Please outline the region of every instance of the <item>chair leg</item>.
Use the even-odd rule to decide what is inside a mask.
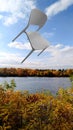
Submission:
[[[23,59],[21,63],[23,63],[31,54],[34,50],[32,49],[27,56]]]
[[[37,55],[39,56],[42,52],[43,54],[43,51],[47,48],[45,48]]]
[[[28,27],[28,24],[16,37],[11,41],[13,42],[24,32],[25,34],[25,32]]]
[[[23,31],[19,33],[12,41],[13,43],[23,32]]]

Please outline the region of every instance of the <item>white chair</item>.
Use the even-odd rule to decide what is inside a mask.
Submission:
[[[30,52],[24,59],[21,63],[23,63],[32,52],[36,50],[43,50],[37,55],[39,55],[47,48],[48,48],[49,45],[47,40],[44,39],[38,32],[39,29],[42,28],[42,27],[45,23],[47,19],[47,17],[44,13],[37,9],[33,9],[31,12],[28,24],[27,25],[16,37],[12,40],[13,42],[23,33],[25,33],[26,34],[31,45],[32,50]],[[39,26],[37,30],[33,32],[28,32],[26,31],[27,29],[30,25],[35,25]]]

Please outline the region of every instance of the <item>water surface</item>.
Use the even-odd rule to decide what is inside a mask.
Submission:
[[[44,77],[0,77],[0,84],[3,83],[5,82],[3,81],[7,81],[9,84],[11,80],[14,79],[17,87],[16,86],[15,90],[26,90],[30,92],[31,93],[33,93],[37,91],[39,92],[43,90],[50,90],[54,95],[60,87],[66,88],[71,86],[71,83],[69,78],[62,78],[64,77],[58,78],[50,78],[46,77],[48,78]]]

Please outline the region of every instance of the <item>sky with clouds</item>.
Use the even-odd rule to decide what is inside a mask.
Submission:
[[[20,67],[24,68],[43,69],[60,69],[73,68],[73,0],[0,0],[0,67],[16,67],[20,68]],[[39,56],[37,56],[40,51],[37,51],[33,52],[31,56],[22,64],[21,63],[21,62],[24,58],[30,52],[31,48],[30,44],[25,34],[23,34],[14,42],[12,42],[12,40],[19,32],[25,28],[28,22],[31,10],[35,8],[37,8],[42,11],[46,14],[48,18],[46,23],[39,32],[45,39],[50,42],[50,44],[48,48]]]

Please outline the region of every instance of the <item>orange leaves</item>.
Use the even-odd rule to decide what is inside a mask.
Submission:
[[[2,88],[0,88],[0,130],[73,130],[73,95],[73,88],[68,88],[67,90],[63,89],[61,89],[58,91],[56,96],[53,96],[48,93],[47,94],[43,92],[41,93],[30,94],[26,92],[14,91],[10,89],[6,90],[5,90]]]
[[[30,69],[16,68],[0,68],[0,76],[4,76],[2,77],[9,76],[13,76],[11,77],[15,76],[22,77],[29,76],[33,76],[46,77],[70,77],[68,76],[73,75],[73,69],[69,69],[65,70],[64,69],[60,70],[62,69],[56,70],[49,70],[51,69],[45,70],[34,70],[36,69],[32,70],[34,69]]]

